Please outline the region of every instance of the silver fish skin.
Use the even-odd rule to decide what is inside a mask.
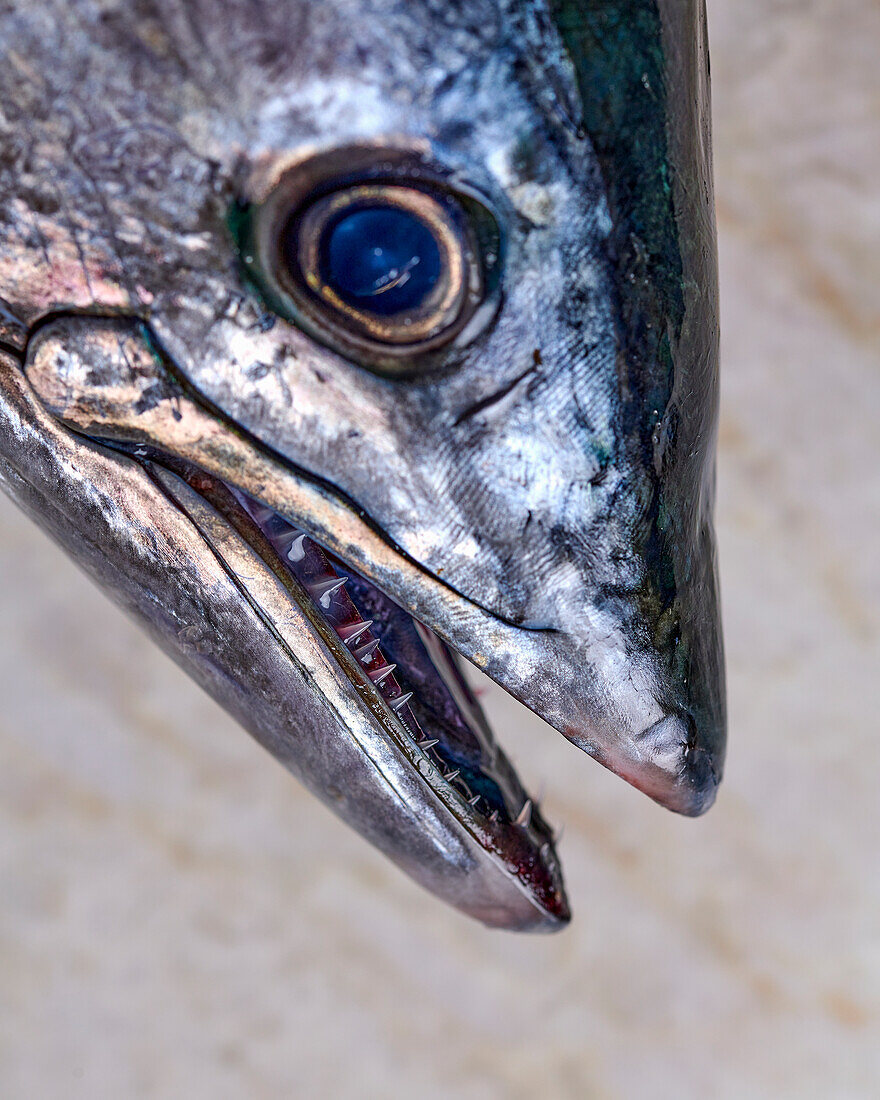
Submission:
[[[500,825],[487,825],[488,803],[470,808],[377,694],[361,684],[321,622],[274,564],[227,497],[198,487],[225,485],[285,517],[592,756],[672,810],[696,815],[712,804],[722,774],[725,739],[724,673],[712,524],[718,369],[718,331],[705,14],[699,0],[549,2],[358,0],[145,0],[134,5],[109,0],[18,1],[0,11],[0,341],[0,483],[213,694],[332,808],[430,890],[486,923],[510,928],[556,928],[569,918],[551,832],[467,699],[462,705],[504,794]],[[401,368],[359,356],[292,311],[276,271],[272,211],[317,164],[348,184],[356,176],[453,194],[487,212],[498,230],[497,281],[452,343]]]

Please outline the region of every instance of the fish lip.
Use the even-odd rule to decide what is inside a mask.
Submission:
[[[711,770],[697,767],[698,763],[708,763],[705,753],[695,754],[695,737],[696,727],[692,717],[670,712],[637,734],[634,739],[635,744],[646,753],[652,765],[668,778],[657,799],[670,809],[693,817],[706,810],[714,798],[717,782]]]

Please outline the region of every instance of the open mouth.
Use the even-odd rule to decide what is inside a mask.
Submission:
[[[290,466],[223,414],[206,406],[150,340],[133,340],[120,360],[119,329],[90,322],[91,346],[88,358],[43,354],[35,341],[27,375],[44,407],[75,433],[134,458],[170,503],[191,521],[250,611],[300,670],[314,668],[311,655],[303,665],[296,651],[302,634],[303,654],[319,653],[323,688],[308,670],[304,678],[328,707],[328,761],[333,741],[348,724],[348,752],[381,778],[380,790],[391,788],[416,842],[429,845],[421,858],[390,845],[399,861],[412,867],[427,855],[435,835],[418,816],[417,803],[440,822],[445,818],[462,855],[443,855],[451,883],[482,883],[490,893],[457,898],[454,902],[495,924],[553,928],[570,917],[551,830],[494,739],[457,656],[429,627],[456,609],[467,631],[489,629],[485,645],[503,645],[511,633],[408,558],[386,538],[355,503],[341,499],[333,488]],[[505,899],[489,913],[497,889],[505,894],[509,885],[525,904],[511,916]],[[315,792],[335,798],[330,780],[323,772]],[[420,791],[418,800],[410,801],[409,788]],[[446,883],[432,871],[438,889]],[[287,732],[295,744],[296,725]]]
[[[171,471],[213,507],[272,571],[307,617],[356,693],[370,706],[378,732],[396,747],[448,811],[554,922],[564,923],[571,917],[553,844],[554,834],[496,741],[462,669],[463,661],[429,627],[420,622],[342,560],[282,516],[235,487],[186,462],[153,451],[147,462]],[[138,448],[141,461],[147,456]]]

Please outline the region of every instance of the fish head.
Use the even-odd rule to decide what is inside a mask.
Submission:
[[[671,809],[693,815],[711,805],[721,773],[724,744],[723,669],[711,520],[717,391],[717,314],[703,11],[698,3],[531,4],[486,0],[460,3],[334,0],[253,5],[224,0],[139,5],[14,7],[4,40],[17,43],[1,80],[17,138],[0,184],[5,230],[0,265],[7,342],[24,354],[26,382],[55,441],[150,497],[150,515],[186,516],[212,553],[190,563],[188,612],[208,636],[218,560],[236,580],[239,622],[230,654],[215,646],[207,671],[123,577],[142,518],[113,523],[109,489],[101,529],[112,578],[180,659],[331,805],[427,886],[491,924],[554,926],[568,917],[550,831],[491,737],[455,661],[460,653],[594,757]],[[320,761],[271,710],[280,674],[266,668],[258,690],[240,655],[259,651],[257,618],[267,646],[304,672],[295,697],[302,725],[345,747],[345,763]],[[187,542],[178,527],[135,588],[184,583],[168,562]],[[87,497],[82,471],[57,485],[64,499]],[[286,605],[296,608],[296,627],[281,629]],[[267,704],[250,714],[249,695]]]

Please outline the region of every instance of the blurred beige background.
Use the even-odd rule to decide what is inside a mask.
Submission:
[[[243,1097],[727,1097],[872,1098],[880,1095],[880,246],[880,11],[877,0],[710,0],[724,327],[724,378],[719,520],[730,676],[731,745],[727,778],[715,810],[697,822],[671,817],[600,769],[495,689],[488,694],[491,715],[527,778],[545,788],[548,814],[567,826],[561,848],[576,918],[569,931],[549,940],[490,933],[437,904],[331,817],[136,632],[6,500],[0,505],[0,1098]]]

